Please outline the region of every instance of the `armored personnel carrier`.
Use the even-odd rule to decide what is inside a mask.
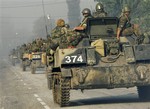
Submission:
[[[31,69],[31,73],[34,74],[36,73],[37,68],[43,68],[44,69],[45,68],[46,58],[45,60],[46,56],[45,52],[32,52],[31,59],[31,66],[30,64]]]
[[[31,54],[29,53],[23,53],[23,56],[21,60],[22,62],[21,68],[22,66],[22,71],[26,71],[26,68],[30,66],[31,62],[30,59],[31,61]]]
[[[52,82],[50,83],[52,87],[53,96],[54,102],[59,104],[61,106],[65,106],[69,104],[70,90],[75,89],[79,89],[83,90],[88,89],[100,89],[104,88],[108,89],[119,88],[124,88],[137,87],[140,100],[141,99],[150,99],[150,54],[150,44],[136,44],[136,37],[132,36],[122,36],[118,42],[116,39],[116,34],[117,28],[118,18],[112,17],[108,17],[104,18],[92,18],[88,20],[87,28],[86,31],[87,37],[82,39],[82,41],[75,47],[69,48],[65,48],[59,47],[54,54],[54,65],[51,70],[49,74],[49,78]]]
[[[11,62],[11,63],[14,67],[16,63],[18,58],[17,51],[16,49],[12,49],[11,54],[10,52],[9,58]]]

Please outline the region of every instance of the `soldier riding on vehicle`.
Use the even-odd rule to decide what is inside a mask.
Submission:
[[[142,38],[142,34],[139,28],[139,25],[135,24],[131,24],[130,11],[131,11],[129,7],[127,6],[126,5],[123,9],[123,14],[120,16],[119,21],[117,33],[117,39],[120,40],[120,36],[130,36],[134,34],[136,37],[137,35],[137,39],[141,39]]]
[[[84,10],[83,8],[82,14],[84,17],[82,21],[79,26],[75,27],[74,30],[85,30],[85,29],[87,25],[87,20],[88,18],[92,18],[91,12],[90,9],[86,8]]]
[[[108,14],[104,11],[104,7],[103,4],[99,3],[97,3],[95,8],[96,10],[97,11],[93,13],[93,17],[96,17],[94,18],[99,17],[106,17],[107,15]]]
[[[59,40],[61,36],[65,34],[65,31],[63,31],[65,26],[65,21],[62,19],[58,19],[56,23],[56,27],[52,30],[51,36],[53,40]]]
[[[50,48],[54,50],[58,47],[60,42],[62,38],[60,37],[62,37],[66,34],[67,30],[67,28],[65,26],[65,21],[62,19],[58,19],[56,23],[56,27],[52,30],[51,37],[51,43],[50,41],[51,45],[50,43]]]

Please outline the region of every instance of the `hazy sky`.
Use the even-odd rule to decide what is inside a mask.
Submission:
[[[34,20],[42,16],[43,16],[42,1],[42,0],[4,0],[0,0],[1,2],[0,9],[2,9],[2,13],[4,13],[0,17],[4,17],[7,18],[12,17],[10,18],[16,22],[14,23],[16,23],[20,22],[25,24],[26,25],[30,23]],[[66,0],[43,0],[44,2],[45,6],[45,12],[46,14],[50,14],[50,16],[54,19],[60,18],[60,17],[65,19],[66,21],[67,19],[67,11],[68,11],[67,7]],[[81,2],[81,9],[86,8],[84,7],[88,7],[90,8],[94,7],[94,0],[80,0]],[[76,0],[69,0],[73,2]]]
[[[30,40],[32,39],[33,34],[34,36],[33,31],[34,22],[41,17],[44,16],[42,4],[42,0],[0,0],[0,43],[0,49],[11,49],[17,45],[22,44],[22,42],[26,43]],[[67,7],[66,0],[43,0],[44,2],[45,12],[46,16],[48,13],[52,19],[56,20],[59,18],[63,18],[67,23],[68,19],[68,11]],[[94,0],[80,0],[80,5],[81,11],[85,8],[95,9],[95,4]],[[74,3],[77,0],[70,0],[70,2]],[[7,45],[7,48],[3,48],[6,47]]]
[[[0,18],[3,18],[3,22],[7,22],[8,19],[12,21],[15,25],[15,28],[20,28],[24,25],[25,26],[30,26],[27,28],[31,30],[33,25],[33,21],[37,20],[39,17],[43,16],[42,1],[42,0],[4,0],[0,0],[0,10],[2,10],[2,14],[0,14]],[[52,19],[56,19],[61,18],[65,19],[66,21],[68,20],[67,11],[68,11],[67,7],[66,0],[43,0],[45,8],[45,14],[49,14],[50,15]],[[85,8],[86,7],[90,8],[94,7],[94,0],[80,0],[81,5],[81,9]],[[73,2],[77,0],[69,0]]]

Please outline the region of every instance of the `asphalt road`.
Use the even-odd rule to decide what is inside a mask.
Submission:
[[[18,64],[15,66],[10,65],[8,62],[4,61],[0,63],[0,109],[61,109],[58,105],[53,103],[52,91],[47,88],[47,82],[46,77],[44,73],[44,71],[38,71],[37,74],[32,74],[30,73],[30,69],[28,67],[27,71],[23,72]],[[105,89],[87,90],[83,91],[85,92],[83,93],[79,90],[71,90],[70,105],[67,107],[62,108],[65,109],[150,109],[150,102],[139,101],[137,93],[136,88],[135,86],[134,88],[126,89],[123,88],[119,89],[113,89],[109,90]]]

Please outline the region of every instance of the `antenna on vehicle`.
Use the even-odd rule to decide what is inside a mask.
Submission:
[[[46,16],[44,4],[44,1],[42,0],[42,5],[44,18],[45,24],[46,36],[47,38],[48,36],[48,31],[46,21]]]

